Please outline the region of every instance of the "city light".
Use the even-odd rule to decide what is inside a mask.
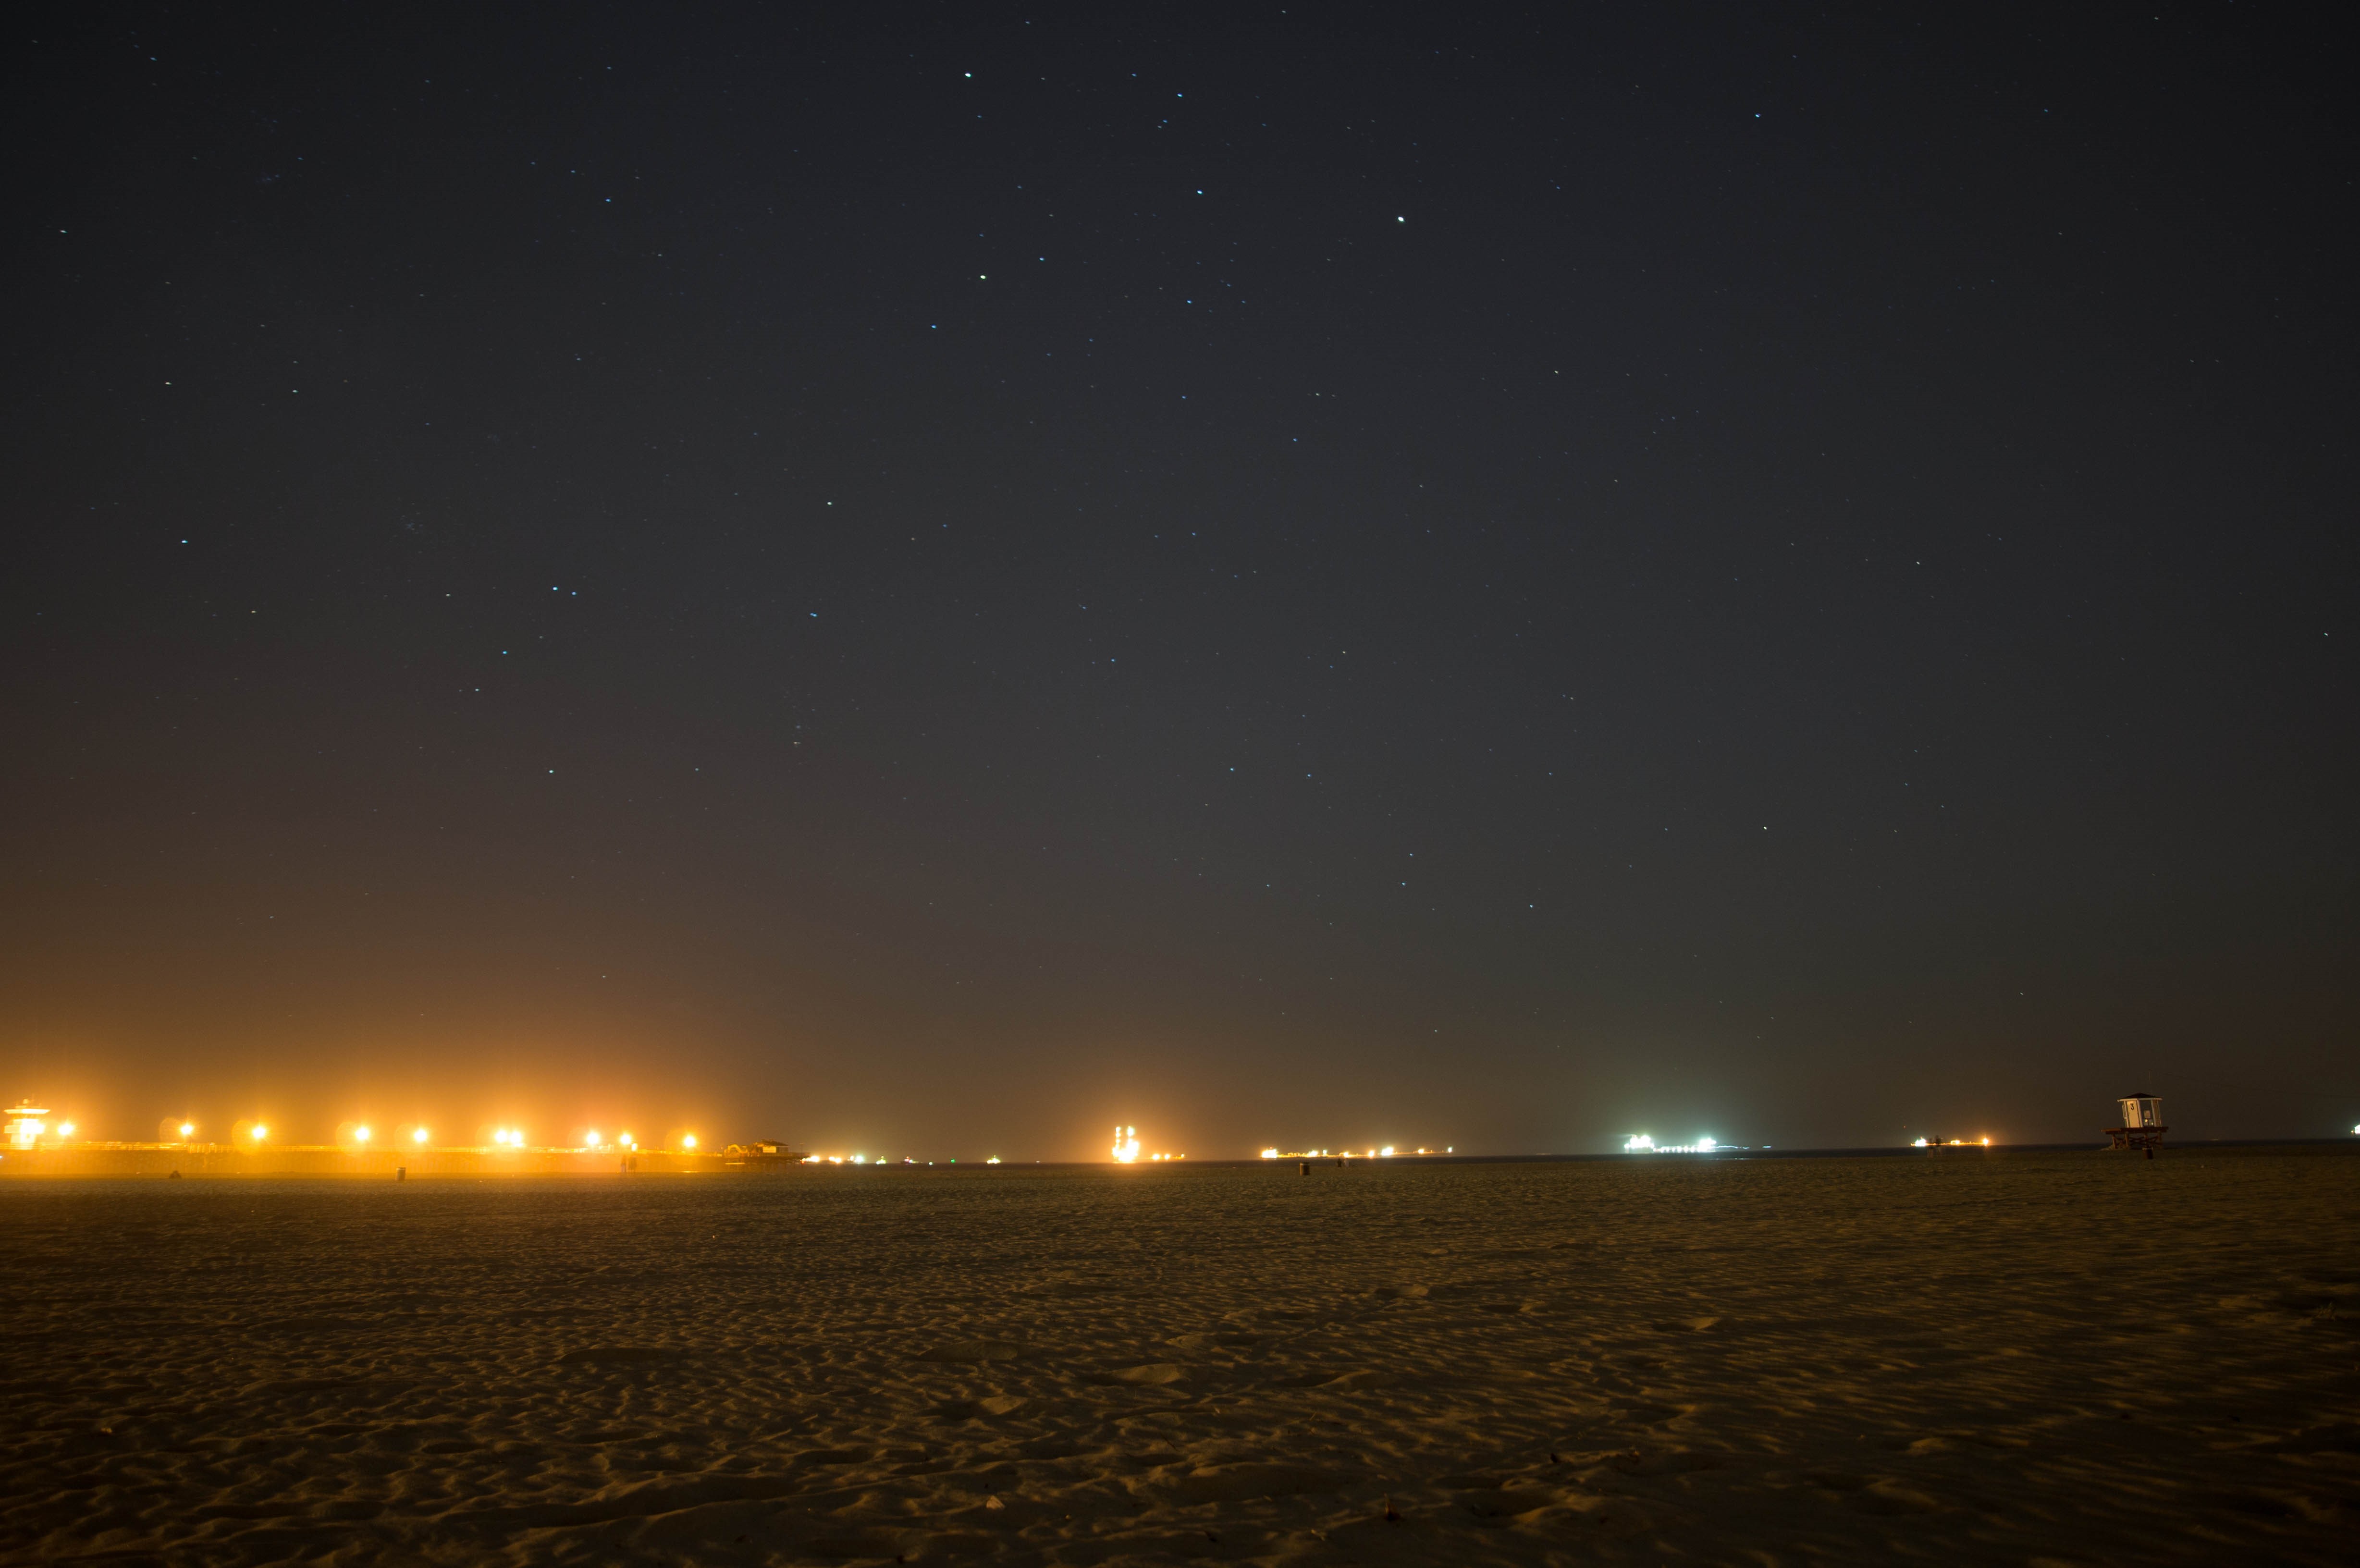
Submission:
[[[1728,1146],[1718,1144],[1711,1135],[1702,1135],[1692,1144],[1658,1144],[1647,1134],[1635,1134],[1627,1138],[1622,1148],[1624,1153],[1710,1153]]]
[[[40,1118],[49,1115],[47,1108],[20,1105],[6,1111],[8,1141],[18,1149],[34,1149],[46,1128]]]

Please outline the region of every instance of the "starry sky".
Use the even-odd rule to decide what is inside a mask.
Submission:
[[[617,1117],[917,1158],[1087,1158],[1118,1120],[1198,1158],[1320,1142],[1592,1152],[1633,1133],[1782,1146],[2090,1138],[2135,1087],[2192,1137],[2332,1134],[2360,1119],[2355,948],[2355,121],[2332,50],[2288,7],[1459,6],[425,5],[36,6],[5,49],[13,179],[7,261],[0,1081],[115,1138],[261,1114],[308,1140],[347,1116],[561,1127]]]

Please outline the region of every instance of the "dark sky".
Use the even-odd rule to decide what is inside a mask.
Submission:
[[[2191,1135],[2328,1134],[2360,1120],[2355,904],[2355,135],[2342,55],[2293,7],[1113,7],[47,6],[10,40],[0,980],[0,1082],[126,1138],[180,1113],[322,1138],[341,1116],[684,1126],[921,1157],[1085,1157],[1116,1119],[1199,1158],[1297,1141],[1598,1150],[1633,1131],[1788,1145],[2092,1137],[2125,1089],[2153,1089]]]

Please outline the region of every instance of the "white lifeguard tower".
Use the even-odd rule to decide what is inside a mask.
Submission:
[[[2139,1149],[2150,1160],[2162,1144],[2163,1135],[2169,1130],[2163,1120],[2159,1096],[2139,1092],[2134,1092],[2120,1098],[2121,1125],[2105,1130],[2111,1140],[2110,1147],[2114,1149]]]

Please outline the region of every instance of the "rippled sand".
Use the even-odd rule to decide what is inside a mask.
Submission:
[[[825,1172],[781,1176],[387,1183],[159,1181],[0,1183],[0,1551],[9,1561],[776,1563],[814,1561],[1421,1563],[2353,1563],[2360,1507],[2360,1159],[2330,1152],[2175,1152],[2154,1163],[2099,1155],[1374,1167]]]

